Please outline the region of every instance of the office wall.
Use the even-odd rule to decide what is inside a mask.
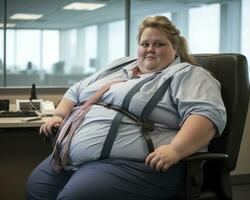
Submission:
[[[250,107],[249,105],[247,119],[246,118],[246,123],[243,136],[242,139],[241,148],[240,146],[240,151],[236,168],[232,173],[233,175],[250,174],[250,159],[249,155],[250,149]]]

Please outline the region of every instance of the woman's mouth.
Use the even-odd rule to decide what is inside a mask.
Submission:
[[[156,59],[156,57],[152,56],[147,56],[146,59],[149,60]]]

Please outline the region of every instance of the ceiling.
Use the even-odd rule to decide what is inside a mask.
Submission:
[[[7,4],[7,22],[16,24],[15,28],[42,29],[65,29],[76,28],[88,25],[123,19],[125,18],[125,0],[87,0],[89,1],[77,0],[74,1],[70,0],[6,0]],[[135,1],[131,0],[131,9],[132,17],[138,13],[148,14],[153,13],[154,10],[158,12],[166,12],[177,7],[186,6],[198,6],[207,3],[213,3],[217,1],[222,2],[218,0],[151,0],[139,0]],[[79,2],[95,2],[104,3],[108,4],[104,7],[93,11],[75,11],[63,10],[62,7],[76,1]],[[26,13],[43,14],[43,17],[41,19],[34,21],[14,20],[10,20],[9,17],[16,13]],[[0,0],[0,23],[3,23],[3,4],[4,0]]]

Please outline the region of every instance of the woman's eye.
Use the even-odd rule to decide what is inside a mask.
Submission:
[[[156,47],[158,48],[164,46],[166,44],[162,43],[156,43],[155,46]]]
[[[141,43],[140,46],[144,47],[148,47],[150,45],[147,43]]]

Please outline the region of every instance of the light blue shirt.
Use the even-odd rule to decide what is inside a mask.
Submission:
[[[201,67],[192,65],[187,63],[181,63],[178,57],[173,63],[163,70],[152,80],[144,84],[134,96],[131,101],[129,108],[130,112],[138,116],[150,98],[161,85],[165,81],[172,75],[173,79],[170,86],[150,115],[149,119],[155,122],[155,130],[150,133],[155,149],[161,145],[170,143],[171,141],[178,132],[182,125],[189,115],[196,114],[205,116],[212,121],[217,128],[219,135],[223,130],[226,123],[226,113],[220,90],[220,83],[207,71]],[[117,112],[95,104],[87,114],[83,122],[77,130],[71,142],[69,156],[72,165],[78,165],[99,158],[103,145],[113,119]],[[126,66],[122,69],[98,79],[98,78],[105,70],[75,84],[65,93],[64,97],[71,100],[77,104],[87,99],[98,90],[101,86],[110,81],[116,80],[126,80],[123,82],[114,84],[102,97],[101,101],[107,103],[111,103],[112,105],[121,106],[123,99],[133,86],[145,78],[152,75],[153,73],[142,74],[139,79],[134,79],[132,74],[133,68],[137,67],[137,60]],[[119,127],[119,131],[113,146],[110,157],[115,158],[128,158],[144,160],[148,153],[147,145],[138,126],[130,119],[125,116]],[[122,58],[112,63],[108,68],[122,64],[132,58]],[[206,148],[200,150],[202,151],[206,149]]]

